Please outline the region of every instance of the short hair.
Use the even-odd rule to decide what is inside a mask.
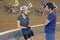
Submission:
[[[45,6],[49,6],[47,7],[52,10],[55,9],[54,4],[50,2],[49,2],[45,4],[47,5]]]

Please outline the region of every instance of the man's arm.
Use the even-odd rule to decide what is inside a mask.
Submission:
[[[49,15],[44,24],[46,25],[50,23],[50,22],[54,20],[54,15]]]
[[[45,25],[46,25],[50,22],[47,18],[44,24]]]

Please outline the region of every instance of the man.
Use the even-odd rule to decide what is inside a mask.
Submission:
[[[55,40],[55,34],[56,22],[56,13],[53,11],[55,8],[53,4],[53,3],[48,2],[47,4],[46,2],[46,8],[44,9],[48,12],[49,12],[48,16],[45,22],[45,30],[46,36],[46,40]]]

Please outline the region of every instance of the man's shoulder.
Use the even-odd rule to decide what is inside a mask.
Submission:
[[[49,15],[51,16],[56,16],[56,13],[54,12]]]
[[[52,15],[56,15],[55,11],[54,13],[53,11]]]

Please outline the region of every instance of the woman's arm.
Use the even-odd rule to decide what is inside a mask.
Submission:
[[[29,25],[27,26],[31,26],[31,21],[29,19]]]
[[[30,19],[29,22],[28,29],[31,29],[31,26],[30,28],[31,24]]]
[[[17,20],[17,27],[20,28],[25,28],[27,27],[20,26],[20,22],[21,21]]]
[[[20,28],[21,28],[20,23],[19,19],[18,21],[17,19],[17,27]]]

